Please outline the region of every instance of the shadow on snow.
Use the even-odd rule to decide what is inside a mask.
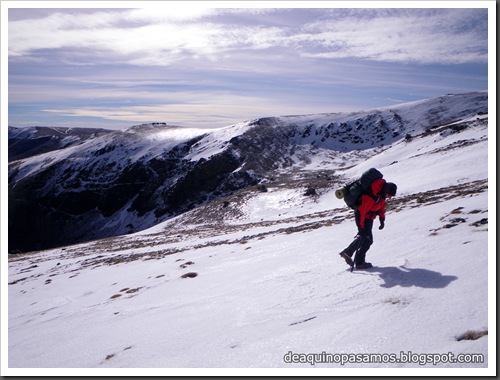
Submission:
[[[369,270],[370,273],[379,274],[380,278],[385,281],[380,287],[389,288],[397,286],[406,287],[410,287],[414,286],[424,288],[433,288],[437,289],[446,287],[453,281],[459,279],[456,276],[444,275],[438,272],[426,269],[398,267],[375,267]]]

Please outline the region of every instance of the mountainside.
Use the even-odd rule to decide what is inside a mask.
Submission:
[[[74,128],[52,127],[36,127],[16,128],[8,126],[8,158],[9,162],[68,147],[105,134],[111,132],[111,130],[90,128]]]
[[[285,169],[287,177],[308,187],[329,187],[336,178],[336,169],[350,166],[379,153],[395,142],[431,132],[448,124],[451,132],[468,127],[455,122],[487,113],[487,92],[459,95],[450,95],[381,109],[351,113],[275,117],[254,120],[211,131],[181,128],[159,123],[137,126],[124,131],[113,131],[61,149],[14,161],[9,164],[9,252],[43,249],[140,231],[201,205],[231,194],[238,190],[278,180]],[[325,162],[314,171],[301,172],[311,161],[311,157],[320,158]],[[17,136],[15,147],[24,145]],[[15,155],[22,156],[24,152],[16,151]]]
[[[90,179],[112,180],[133,167],[158,174],[168,161],[179,172],[171,184],[158,181],[150,186],[165,194],[185,181],[186,176],[210,178],[197,167],[214,163],[214,170],[222,170],[211,186],[221,186],[244,173],[257,184],[215,194],[207,188],[203,199],[211,199],[173,217],[167,211],[162,222],[140,232],[43,251],[8,256],[8,364],[12,371],[36,368],[37,374],[68,374],[57,369],[78,368],[78,375],[112,374],[117,375],[205,375],[209,374],[350,375],[443,375],[494,375],[496,370],[495,251],[488,241],[489,229],[495,234],[495,217],[489,218],[488,202],[490,185],[495,195],[495,183],[488,178],[488,118],[485,93],[445,97],[387,109],[350,114],[285,117],[256,120],[199,135],[165,126],[144,126],[102,137],[86,147],[87,156],[77,146],[13,163],[12,186],[38,173],[55,182],[57,177],[43,173],[55,164],[55,171],[77,167],[95,172],[80,179],[79,187],[90,189]],[[374,224],[374,243],[366,258],[375,268],[351,271],[337,254],[351,242],[356,232],[353,214],[334,194],[336,189],[373,166],[379,169],[387,180],[398,184],[398,196],[389,199],[384,230]],[[104,223],[139,214],[130,203],[105,218],[100,210],[93,210]],[[102,160],[117,169],[98,172]],[[234,166],[219,167],[223,156]],[[126,152],[131,161],[117,158]],[[383,120],[386,125],[375,127],[376,120]],[[78,174],[68,170],[68,179]]]

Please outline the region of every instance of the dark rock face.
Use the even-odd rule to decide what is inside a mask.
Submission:
[[[207,160],[202,159],[197,162],[172,186],[164,191],[162,195],[166,201],[163,209],[156,209],[155,216],[161,216],[169,212],[176,212],[185,211],[195,205],[231,192],[240,188],[254,184],[255,180],[247,172],[233,173],[240,166],[241,162],[228,151],[226,151]]]
[[[186,158],[192,146],[204,136],[197,137],[181,143],[154,156],[135,160],[126,157],[135,150],[130,148],[130,136],[124,136],[121,132],[102,147],[98,146],[91,150],[86,149],[23,178],[17,179],[22,161],[12,162],[9,167],[9,252],[40,250],[116,235],[134,232],[191,209],[205,202],[228,194],[238,189],[256,184],[256,178],[243,170],[237,170],[242,164],[242,159],[234,154],[230,146],[221,152],[210,157],[192,161]]]

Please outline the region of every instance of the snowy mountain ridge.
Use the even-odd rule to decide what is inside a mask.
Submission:
[[[70,146],[102,135],[111,132],[110,130],[93,128],[75,128],[53,127],[43,127],[39,126],[35,127],[16,128],[8,126],[8,138],[9,162],[60,149],[66,148]]]
[[[310,162],[312,157],[323,157],[325,172],[333,180],[331,166],[355,165],[356,161],[377,154],[392,143],[462,119],[487,113],[487,92],[452,95],[376,110],[353,113],[274,117],[251,120],[217,130],[190,129],[158,123],[135,126],[123,131],[116,131],[90,137],[67,147],[11,162],[9,168],[10,220],[9,251],[27,251],[53,247],[140,231],[206,203],[267,180],[282,169],[292,168],[299,169]]]
[[[495,370],[495,288],[487,283],[495,278],[495,254],[488,255],[489,216],[488,195],[490,189],[488,166],[488,117],[486,103],[469,94],[459,98],[461,105],[438,100],[418,103],[400,114],[405,129],[391,129],[377,142],[379,132],[354,134],[358,117],[324,115],[259,119],[198,136],[172,148],[183,157],[193,157],[194,167],[226,153],[237,160],[236,170],[249,173],[260,182],[222,194],[139,232],[38,252],[9,255],[9,368],[14,372],[37,367],[37,373],[67,374],[70,368],[79,368],[79,374],[129,374],[140,368],[140,374],[263,374],[276,374],[297,375],[449,374],[492,375]],[[366,256],[375,268],[351,272],[337,254],[351,242],[356,230],[352,213],[333,191],[372,166],[378,168],[387,180],[398,183],[398,195],[389,201],[385,228],[381,231],[374,225],[374,244]],[[333,135],[339,128],[353,128],[353,138]],[[383,111],[367,118],[397,121]],[[326,147],[342,143],[340,152]],[[17,162],[19,173],[29,161]],[[441,122],[433,122],[435,116],[438,108]],[[79,160],[82,156],[67,155],[67,159]],[[269,140],[275,130],[279,140]],[[302,146],[288,141],[306,141]],[[356,150],[360,144],[371,148]],[[96,150],[111,146],[103,143]]]

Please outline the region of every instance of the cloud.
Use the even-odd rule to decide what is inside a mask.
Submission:
[[[450,92],[484,89],[487,78],[487,9],[436,9],[232,8],[193,7],[189,2],[177,9],[167,7],[168,2],[158,2],[159,6],[136,9],[23,9],[9,9],[9,119],[18,123],[36,119],[36,111],[44,124],[73,125],[73,121],[81,120],[81,125],[98,122],[127,125],[153,121],[162,121],[185,126],[224,126],[257,117],[299,113],[346,112],[376,106],[385,106],[384,99],[414,100]]]
[[[311,57],[332,58],[352,58],[378,61],[429,64],[457,64],[475,62],[487,62],[487,38],[485,25],[473,25],[464,30],[465,23],[472,18],[477,18],[479,12],[472,10],[460,10],[416,11],[408,11],[398,14],[383,14],[376,17],[366,18],[359,15],[338,20],[320,21],[309,24],[304,28],[305,33],[294,37],[304,43],[308,42],[322,47],[319,52],[308,52],[303,54]]]
[[[74,52],[83,51],[87,57],[85,61],[95,60],[94,64],[104,63],[115,60],[132,65],[145,66],[155,65],[162,66],[170,65],[182,59],[194,59],[205,57],[215,60],[227,52],[245,49],[265,49],[278,45],[283,36],[280,28],[253,26],[221,25],[208,22],[188,23],[182,25],[167,23],[158,23],[129,27],[103,26],[89,29],[76,27],[64,28],[69,23],[61,22],[57,16],[54,20],[45,20],[36,22],[28,27],[24,25],[28,21],[16,21],[9,29],[9,57],[36,56],[45,49],[53,49],[52,58],[72,56]],[[103,61],[103,51],[111,56],[105,57]],[[34,35],[33,30],[38,31]]]
[[[487,62],[487,27],[484,23],[486,11],[481,9],[389,10],[333,10],[323,14],[318,10],[295,10],[296,14],[302,11],[302,22],[297,15],[297,23],[293,25],[278,22],[280,15],[288,15],[283,9],[261,10],[262,15],[251,9],[218,9],[199,7],[181,7],[177,9],[161,7],[128,10],[98,11],[94,13],[56,13],[43,18],[29,19],[20,19],[9,22],[9,54],[11,58],[35,55],[44,49],[54,49],[53,55],[64,54],[64,49],[86,49],[86,53],[100,60],[103,52],[118,57],[128,64],[143,66],[157,65],[162,66],[170,65],[181,60],[207,57],[215,61],[225,54],[235,54],[247,50],[286,49],[288,57],[304,56],[333,59],[353,58],[378,61],[423,63],[454,63]]]
[[[99,118],[105,120],[122,121],[126,124],[133,124],[155,122],[164,122],[183,126],[208,128],[227,126],[245,120],[262,117],[262,112],[269,106],[269,99],[256,98],[249,96],[241,96],[218,94],[210,94],[209,100],[203,102],[200,98],[189,101],[180,97],[178,102],[166,104],[115,106],[66,108],[56,109],[43,109],[44,112],[54,114],[60,117],[89,118]],[[279,104],[284,102],[277,101],[273,106],[273,115],[290,113],[293,108],[292,104]]]

